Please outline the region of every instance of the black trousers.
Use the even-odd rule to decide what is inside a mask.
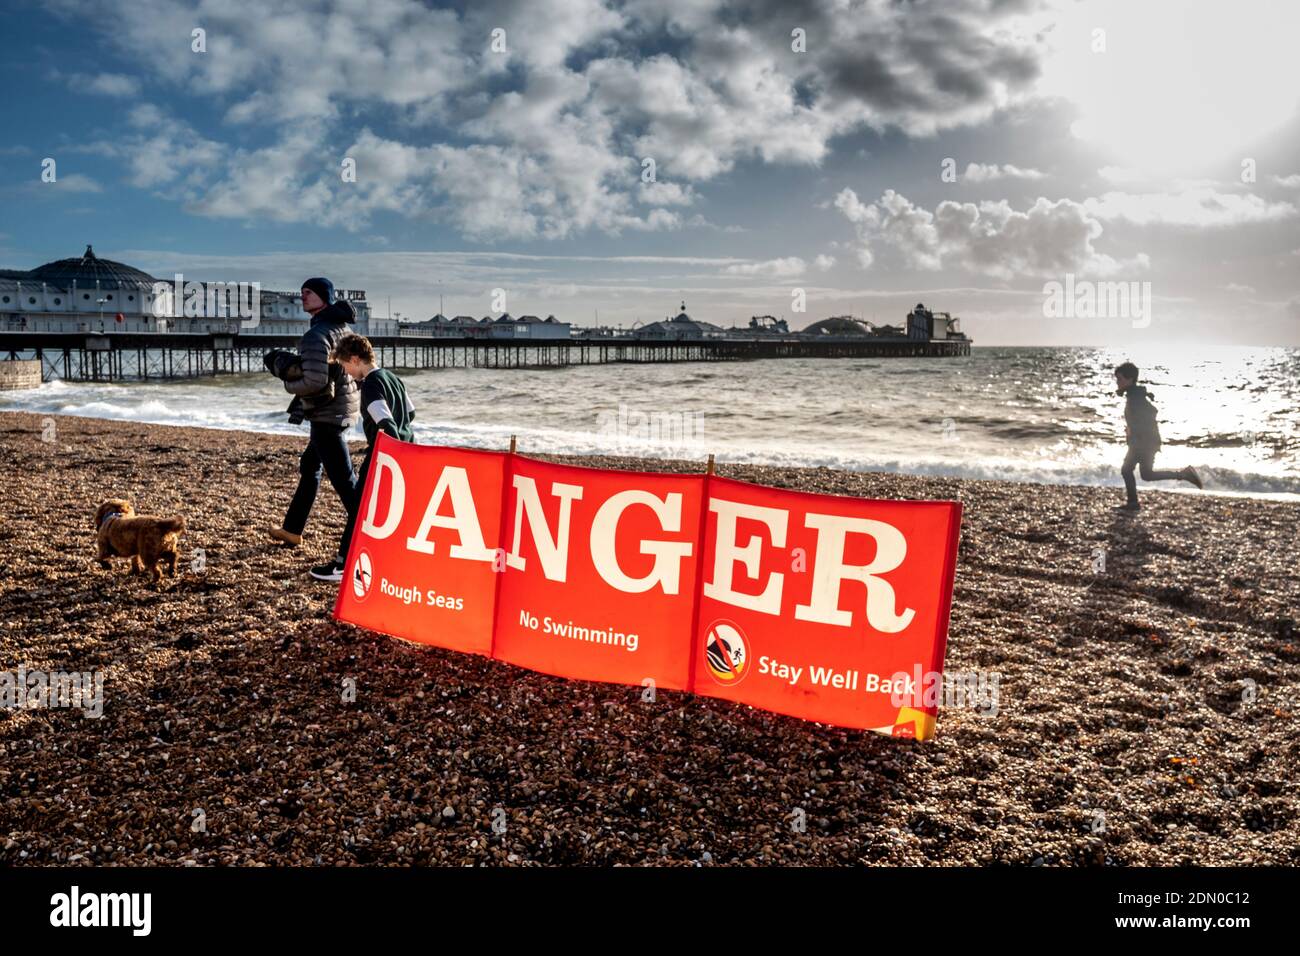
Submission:
[[[1128,503],[1137,505],[1138,501],[1134,471],[1138,469],[1143,481],[1179,480],[1183,477],[1182,472],[1173,470],[1155,470],[1153,466],[1157,448],[1142,448],[1130,446],[1121,469],[1126,489]]]
[[[300,478],[283,523],[284,530],[300,535],[305,527],[317,494],[322,473],[326,474],[349,515],[353,508],[356,479],[346,439],[347,430],[344,426],[327,423],[311,422],[309,444],[300,457]]]
[[[341,561],[346,561],[350,543],[358,518],[366,481],[371,465],[373,454],[373,444],[367,450],[356,481],[351,505],[348,510],[348,519],[340,541],[338,556]]]

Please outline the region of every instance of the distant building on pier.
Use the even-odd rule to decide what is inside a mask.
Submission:
[[[960,331],[958,318],[946,312],[935,312],[926,308],[922,303],[918,303],[914,309],[908,313],[906,333],[908,339],[917,341],[948,340],[966,340],[966,335]]]
[[[872,326],[868,323],[855,317],[847,316],[834,316],[814,322],[801,331],[801,335],[808,337],[858,337],[865,338],[873,336],[875,332]]]
[[[544,320],[535,315],[525,315],[515,318],[504,314],[492,323],[493,338],[562,339],[571,338],[571,327],[569,323],[559,322],[554,315],[549,315]]]
[[[714,324],[695,319],[688,315],[683,300],[681,310],[676,316],[638,327],[632,330],[631,334],[634,339],[667,341],[719,338],[726,335],[726,330]]]
[[[0,331],[35,332],[109,332],[222,333],[300,335],[308,326],[310,316],[302,310],[300,292],[257,290],[258,322],[254,325],[236,315],[185,316],[184,289],[178,298],[174,279],[160,279],[129,265],[98,257],[89,244],[82,256],[52,261],[31,270],[0,270]],[[349,299],[357,313],[357,330],[363,334],[388,334],[373,325],[364,290],[337,290],[340,297]],[[235,285],[231,283],[202,283],[206,286]],[[197,281],[190,275],[184,282]]]
[[[743,327],[733,327],[726,330],[729,336],[746,338],[756,336],[786,336],[791,334],[786,320],[769,315],[751,316],[748,325]]]
[[[485,316],[480,320],[464,315],[451,318],[438,314],[422,322],[402,323],[400,334],[406,337],[418,337],[422,336],[468,338],[550,340],[571,338],[571,323],[559,322],[554,315],[548,315],[544,320],[534,315],[512,316],[504,312],[500,317]]]
[[[932,312],[919,303],[907,316],[906,326],[890,325],[880,325],[849,315],[835,316],[812,323],[799,334],[804,337],[815,338],[902,340],[918,341],[947,340],[965,341],[966,337],[959,329],[959,319],[945,312]]]

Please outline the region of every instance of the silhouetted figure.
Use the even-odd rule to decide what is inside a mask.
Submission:
[[[1151,392],[1138,384],[1139,370],[1132,362],[1125,362],[1116,368],[1114,372],[1118,394],[1126,398],[1125,416],[1128,451],[1121,469],[1127,492],[1127,501],[1122,510],[1135,512],[1140,510],[1134,473],[1136,467],[1143,481],[1182,480],[1193,484],[1198,488],[1203,487],[1200,477],[1190,465],[1180,470],[1154,470],[1154,458],[1162,443],[1157,421],[1157,410],[1151,401]]]

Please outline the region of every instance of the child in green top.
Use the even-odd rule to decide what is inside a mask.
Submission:
[[[366,455],[358,477],[353,498],[347,507],[348,518],[336,557],[331,561],[311,569],[311,576],[319,580],[335,582],[341,581],[344,567],[373,455],[376,437],[381,430],[391,437],[408,442],[414,441],[411,424],[414,412],[401,379],[391,372],[376,366],[376,358],[372,345],[366,337],[350,332],[341,338],[333,350],[333,358],[352,379],[360,383],[361,418],[367,442]]]

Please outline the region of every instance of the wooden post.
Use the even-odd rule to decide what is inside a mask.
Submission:
[[[715,473],[715,459],[713,454],[711,452],[708,457],[706,469],[706,475],[713,476]]]
[[[512,434],[510,437],[510,443],[509,450],[510,454],[515,454],[517,446],[517,436]]]

